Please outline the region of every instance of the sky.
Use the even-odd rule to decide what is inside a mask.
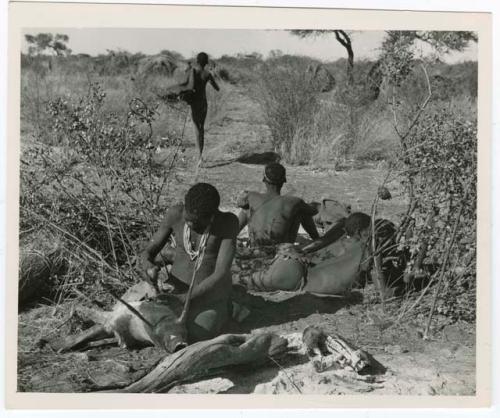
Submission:
[[[346,55],[345,49],[336,41],[333,34],[310,38],[302,39],[286,31],[280,30],[206,29],[146,29],[92,28],[76,29],[37,28],[36,30],[26,30],[25,33],[34,34],[42,32],[60,33],[69,35],[68,47],[75,53],[85,53],[93,55],[119,49],[134,53],[155,54],[165,49],[176,51],[187,57],[191,57],[202,50],[216,58],[228,54],[260,52],[265,58],[271,50],[281,50],[284,54],[305,55],[324,61],[333,61]],[[352,33],[352,41],[356,59],[376,59],[384,35],[384,31],[359,31]],[[477,45],[473,44],[461,53],[454,53],[440,58],[444,61],[452,63],[468,60],[477,60]],[[24,44],[23,51],[28,50]]]

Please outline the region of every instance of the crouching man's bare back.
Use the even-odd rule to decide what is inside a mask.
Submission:
[[[220,198],[216,189],[207,183],[197,183],[186,194],[185,203],[170,208],[163,222],[141,255],[141,261],[144,278],[154,287],[158,267],[153,263],[156,256],[168,241],[171,235],[175,236],[178,244],[175,250],[175,256],[170,275],[169,281],[180,293],[177,297],[183,302],[192,277],[197,254],[203,258],[196,274],[187,324],[189,341],[195,341],[213,338],[221,332],[230,315],[231,276],[230,269],[235,252],[238,229],[238,219],[234,214],[222,212],[218,209]]]

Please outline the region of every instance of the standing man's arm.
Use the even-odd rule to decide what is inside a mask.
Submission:
[[[230,274],[230,270],[236,250],[236,238],[238,234],[238,220],[234,214],[229,214],[226,226],[225,237],[222,239],[217,257],[215,269],[213,273],[193,288],[191,299],[201,298],[206,293],[212,291],[214,287],[218,285],[221,280]]]
[[[188,79],[187,82],[186,89],[190,90],[194,90],[194,68],[191,68],[189,71]]]
[[[209,79],[209,81],[212,86],[216,91],[220,91],[220,89],[214,78],[212,74],[210,74]]]

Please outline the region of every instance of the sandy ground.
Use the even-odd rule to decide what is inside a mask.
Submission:
[[[369,287],[346,298],[323,298],[310,295],[271,294],[250,296],[246,302],[252,313],[240,324],[232,323],[228,332],[252,333],[269,331],[284,335],[300,334],[309,325],[319,325],[327,332],[336,332],[371,354],[381,365],[368,376],[361,377],[338,370],[316,373],[305,355],[289,355],[261,367],[240,367],[216,377],[175,387],[171,393],[296,393],[339,394],[368,393],[376,395],[473,395],[475,391],[475,325],[465,323],[449,325],[439,317],[431,339],[424,341],[421,337],[423,318],[417,316],[412,320],[394,321],[399,305],[395,303],[387,305],[384,310],[374,301],[373,289]],[[18,391],[83,392],[130,383],[144,375],[165,355],[152,347],[137,351],[128,351],[115,347],[106,347],[60,355],[38,342],[49,331],[62,335],[74,332],[90,325],[67,306],[41,306],[19,315]],[[241,189],[261,189],[262,165],[238,163],[233,160],[243,153],[272,151],[267,130],[257,105],[241,90],[230,86],[232,90],[223,116],[209,126],[207,134],[207,162],[197,180],[211,182],[221,191],[223,208],[234,211],[234,198]],[[385,173],[380,166],[339,172],[327,168],[287,167],[288,182],[283,191],[299,195],[309,202],[325,196],[351,203],[354,210],[368,211]],[[381,204],[378,215],[397,221],[405,206],[397,182],[393,181],[388,185],[394,198]],[[176,183],[171,186],[172,193],[179,197],[196,178],[189,163],[179,170]],[[192,160],[195,148],[188,147],[188,157]],[[188,128],[186,138],[192,138],[193,132]]]

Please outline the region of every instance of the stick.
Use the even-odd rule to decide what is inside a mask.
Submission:
[[[120,302],[125,306],[136,316],[141,320],[149,327],[152,332],[154,327],[139,311],[138,311],[132,306],[128,303],[116,295],[115,296],[114,292],[109,289],[102,282],[103,286],[103,289],[109,294],[116,300]]]
[[[190,284],[186,297],[185,303],[182,311],[177,321],[180,324],[185,324],[187,319],[187,316],[190,304],[191,295],[194,288],[195,277],[198,270],[201,265],[201,261],[200,261],[202,257],[199,255],[197,260],[196,260],[192,275]]]
[[[375,280],[378,288],[381,300],[382,305],[382,309],[385,310],[385,287],[382,283],[382,271],[380,263],[381,259],[381,255],[374,255],[374,266],[376,274]],[[378,200],[378,194],[372,207],[371,220],[371,239],[372,253],[375,254],[377,250],[376,244],[375,227],[375,221],[376,207]]]
[[[267,357],[278,366],[279,369],[283,372],[286,377],[294,387],[301,395],[302,393],[302,392],[295,382],[293,380],[286,371],[283,366],[282,366],[270,355],[267,356]]]

